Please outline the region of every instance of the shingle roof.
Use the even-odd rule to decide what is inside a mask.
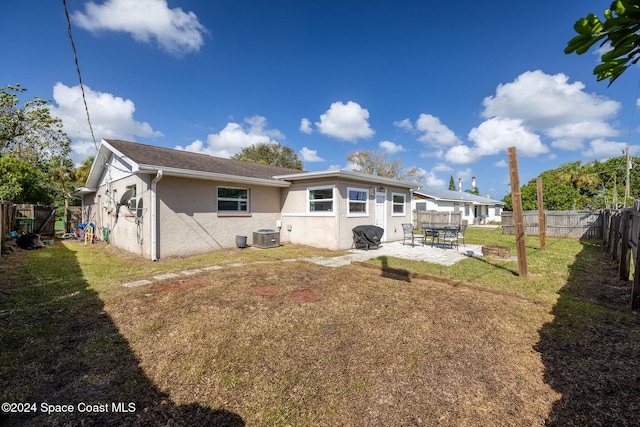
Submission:
[[[271,179],[275,176],[302,172],[299,170],[291,169],[211,156],[206,154],[195,153],[179,150],[153,146],[120,140],[105,139],[106,142],[121,153],[140,165],[156,166],[160,168],[170,168],[194,171],[263,179]]]

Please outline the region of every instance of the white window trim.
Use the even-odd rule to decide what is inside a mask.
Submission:
[[[240,187],[224,186],[216,186],[216,208],[218,214],[247,214],[251,213],[250,200],[250,195],[251,193],[249,188]],[[246,200],[247,204],[247,208],[246,211],[236,210],[218,210],[218,203],[220,200],[225,201],[235,201],[244,200],[246,199],[226,198],[222,198],[218,197],[218,192],[220,188],[234,189],[241,190],[247,190],[247,196]]]
[[[406,216],[406,208],[407,194],[403,193],[392,192],[391,199],[391,212],[392,216],[400,217],[401,216]],[[396,206],[394,199],[395,196],[402,196],[404,201],[403,202],[402,207],[403,205],[403,211],[402,213],[398,213],[394,212],[394,206]]]
[[[324,185],[322,186],[307,187],[306,192],[306,201],[305,199],[306,206],[306,210],[307,214],[314,216],[336,216],[336,208],[335,185]],[[316,190],[322,190],[325,189],[332,189],[332,199],[331,197],[332,205],[332,211],[311,211],[310,206],[311,205],[310,192]],[[320,199],[323,200],[330,200],[328,199]]]
[[[369,217],[369,189],[367,188],[347,187],[346,207],[347,217]],[[350,197],[350,192],[353,191],[362,192],[366,193],[366,197],[364,201],[353,201],[359,203],[364,203],[365,207],[365,212],[350,212],[350,205],[351,202]]]

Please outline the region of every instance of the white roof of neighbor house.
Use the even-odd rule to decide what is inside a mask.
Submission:
[[[481,196],[476,195],[466,192],[455,191],[425,188],[423,188],[418,191],[414,191],[414,194],[420,195],[426,198],[430,198],[435,200],[459,202],[464,202],[476,205],[505,205],[504,202]]]

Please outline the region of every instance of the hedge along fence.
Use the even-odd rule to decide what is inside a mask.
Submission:
[[[544,210],[545,235],[548,237],[590,239],[603,239],[604,235],[604,211],[548,211]],[[535,236],[540,234],[538,211],[523,211],[523,222],[525,235]],[[501,218],[503,235],[515,235],[515,226],[513,212],[502,212]]]

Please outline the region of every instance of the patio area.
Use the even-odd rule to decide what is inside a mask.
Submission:
[[[482,245],[472,244],[461,245],[457,248],[445,248],[433,246],[429,243],[425,245],[416,242],[415,247],[408,243],[404,245],[402,241],[395,241],[382,243],[379,248],[366,250],[362,249],[351,249],[349,255],[332,258],[307,258],[305,260],[329,267],[338,267],[347,265],[353,261],[363,261],[374,258],[383,256],[387,256],[419,261],[424,261],[448,266],[456,263],[461,260],[471,256],[482,256]]]

